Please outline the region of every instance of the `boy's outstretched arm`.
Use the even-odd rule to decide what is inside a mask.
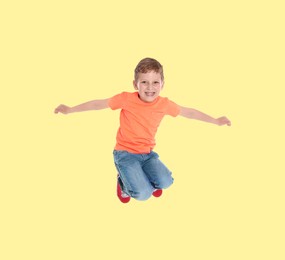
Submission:
[[[224,117],[216,118],[216,119],[206,114],[195,109],[184,107],[180,106],[180,115],[187,118],[192,119],[200,120],[206,122],[215,124],[220,126],[225,125],[231,126],[231,122],[228,118]]]
[[[84,103],[78,105],[73,107],[70,107],[62,104],[60,105],[55,109],[54,113],[60,113],[67,114],[77,112],[87,111],[92,110],[97,110],[104,109],[109,107],[108,104],[109,99],[103,99],[99,100],[94,100]]]

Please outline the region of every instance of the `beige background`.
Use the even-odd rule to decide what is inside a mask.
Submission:
[[[285,259],[284,246],[284,92],[284,30],[284,1],[148,1],[111,1],[2,1],[0,5],[1,47],[0,70],[1,100],[0,229],[0,259],[58,260],[70,259],[203,259],[236,260],[245,259]],[[145,57],[154,57],[164,64],[166,83],[162,94],[181,105],[193,107],[216,117],[226,115],[232,120],[232,127],[221,127],[183,118],[164,118],[158,133],[156,150],[174,174],[175,183],[160,199],[152,198],[146,202],[132,201],[125,205],[116,198],[116,174],[112,155],[118,123],[119,112],[108,110],[74,114],[66,116],[52,114],[58,104],[74,105],[93,99],[110,97],[122,91],[132,91],[133,70],[139,60]]]

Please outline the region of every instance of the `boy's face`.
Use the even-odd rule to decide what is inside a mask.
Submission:
[[[164,81],[162,81],[160,73],[157,73],[153,71],[149,71],[151,72],[144,73],[140,73],[139,72],[137,81],[133,80],[134,87],[137,91],[138,89],[139,97],[140,99],[145,102],[153,102],[159,95],[161,90],[162,90]]]

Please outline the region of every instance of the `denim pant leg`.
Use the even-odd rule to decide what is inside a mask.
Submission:
[[[152,151],[149,155],[149,159],[145,161],[143,166],[143,170],[147,176],[151,183],[154,188],[159,189],[164,189],[169,187],[173,182],[172,174],[168,168],[159,160],[159,158],[158,154]]]
[[[121,180],[123,184],[123,189],[125,193],[134,198],[138,200],[146,200],[151,196],[154,189],[150,182],[148,178],[142,169],[141,163],[141,159],[140,155],[129,153],[125,151],[116,151],[115,149],[114,153],[114,158],[115,164],[120,176]]]

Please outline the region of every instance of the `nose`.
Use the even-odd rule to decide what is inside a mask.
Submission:
[[[147,90],[151,90],[152,88],[152,84],[150,84],[148,83],[146,88]]]

